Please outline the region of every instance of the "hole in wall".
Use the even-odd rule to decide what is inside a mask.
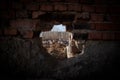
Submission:
[[[85,45],[84,46],[85,40],[78,40],[74,39],[74,34],[72,32],[68,32],[65,25],[61,24],[56,24],[58,25],[53,25],[52,29],[49,31],[45,31],[40,33],[40,37],[42,38],[42,44],[44,48],[46,48],[48,53],[53,56],[57,59],[63,60],[66,59],[78,56],[78,55],[82,55],[84,53]]]

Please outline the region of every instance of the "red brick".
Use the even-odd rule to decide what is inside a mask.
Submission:
[[[93,40],[101,40],[102,38],[102,32],[94,31],[93,32],[89,32],[88,37],[88,39]]]
[[[2,30],[0,30],[0,35],[2,35]]]
[[[118,9],[120,9],[120,5],[112,5],[108,7],[108,12],[112,14],[120,14],[120,10]]]
[[[87,4],[93,4],[94,2],[94,0],[80,0],[80,3]]]
[[[3,18],[8,19],[15,18],[15,11],[11,10],[12,11],[1,11],[0,17]]]
[[[82,7],[82,11],[89,12],[94,12],[95,11],[95,7],[91,5],[83,5]]]
[[[115,32],[115,40],[120,40],[120,32]]]
[[[90,29],[95,30],[96,28],[94,23],[90,23],[89,26],[90,24]]]
[[[33,0],[21,0],[19,1],[25,4],[31,3]]]
[[[29,10],[39,10],[39,5],[37,4],[30,4],[26,5],[28,7],[25,7]]]
[[[10,36],[14,35],[17,35],[17,30],[15,29],[5,29],[4,31],[4,35],[12,35]]]
[[[110,19],[112,22],[113,23],[120,23],[120,15],[110,15]]]
[[[37,2],[46,2],[48,0],[34,0]]]
[[[109,25],[108,25],[105,23],[96,23],[95,26],[96,26],[96,30],[107,30],[105,29],[109,30]]]
[[[5,2],[7,1],[1,1],[0,4],[0,9],[3,10],[7,10],[8,8],[8,3]]]
[[[120,37],[119,35],[115,35],[115,33],[113,32],[108,31],[110,32],[107,31],[92,31],[94,32],[90,32],[88,36],[88,39],[93,40],[116,40],[120,39],[120,38],[117,37]]]
[[[28,11],[27,10],[23,10],[21,11],[16,11],[16,17],[19,18],[28,18]]]
[[[39,11],[36,11],[32,12],[32,18],[37,18],[41,15],[45,14],[45,12]]]
[[[120,25],[118,24],[111,24],[111,26],[109,26],[109,30],[111,30],[116,31],[117,29],[117,31],[120,30]]]
[[[53,11],[53,5],[47,4],[43,4],[42,6],[41,4],[40,10],[45,11]]]
[[[15,18],[16,15],[14,10],[10,10],[8,14],[10,19],[11,17],[12,19]]]
[[[103,36],[103,40],[115,40],[115,37],[114,32],[105,32],[101,35]]]
[[[66,11],[67,9],[67,5],[63,4],[55,4],[54,8],[56,12],[57,11]]]
[[[35,30],[36,26],[36,24],[40,21],[38,20],[25,19],[16,19],[18,20],[14,20],[10,21],[10,26],[17,29],[24,30]]]
[[[0,18],[7,18],[8,19],[9,18],[8,13],[7,11],[1,11],[0,14]]]
[[[119,24],[106,23],[98,23],[94,24],[96,25],[96,30],[110,30],[115,31],[116,30],[120,30],[120,28]]]
[[[68,6],[68,10],[73,11],[81,11],[81,5],[75,4],[69,4]]]
[[[9,9],[11,6],[12,9],[19,10],[23,9],[23,4],[15,2],[11,2],[10,6],[9,4]]]
[[[91,15],[87,12],[84,12],[76,14],[75,19],[76,20],[82,20],[80,19],[87,21],[89,20],[90,16]]]
[[[95,8],[95,12],[100,13],[105,13],[107,9],[107,6],[100,5],[96,5]]]
[[[74,3],[78,3],[80,1],[78,0],[64,0],[67,2]]]
[[[51,0],[49,1],[58,2],[63,0]]]
[[[109,0],[109,4],[113,4],[111,5],[116,4],[114,5],[119,4],[119,1],[117,0]]]
[[[105,4],[109,2],[106,0],[94,0],[95,4]]]
[[[30,38],[33,38],[33,31],[26,31],[24,33],[23,31],[22,37],[24,38],[28,38],[26,39]]]
[[[104,15],[102,14],[91,14],[91,21],[96,22],[103,22]]]

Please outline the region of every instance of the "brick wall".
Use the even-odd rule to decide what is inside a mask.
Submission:
[[[34,36],[39,36],[35,34],[43,30],[50,30],[53,24],[60,23],[66,24],[69,31],[71,30],[72,23],[74,23],[74,25],[78,25],[77,28],[78,29],[85,29],[90,30],[86,33],[88,33],[88,39],[91,40],[120,40],[120,22],[119,24],[120,18],[120,9],[119,11],[120,6],[117,0],[73,0],[17,0],[19,1],[11,0],[2,0],[0,3],[0,36],[19,36],[23,38],[34,38]],[[89,28],[87,28],[82,25],[85,25],[89,26]],[[81,28],[81,26],[85,27],[83,28]],[[51,13],[48,15],[46,14]],[[61,14],[62,16],[59,15]]]

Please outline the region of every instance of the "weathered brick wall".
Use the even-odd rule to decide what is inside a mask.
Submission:
[[[3,78],[3,79],[8,78],[10,78],[6,76],[14,77],[22,79],[21,77],[26,78],[28,77],[33,79],[35,77],[39,77],[46,78],[40,80],[45,80],[47,78],[54,78],[49,80],[63,80],[64,78],[67,80],[72,80],[68,78],[71,78],[74,80],[78,77],[79,79],[83,78],[84,80],[96,79],[97,80],[105,80],[104,76],[107,79],[112,79],[119,78],[119,76],[118,72],[120,72],[120,53],[119,55],[120,49],[119,50],[120,44],[120,29],[119,25],[120,15],[120,9],[119,11],[120,6],[117,0],[16,0],[1,0],[0,3],[0,75],[1,73],[0,78],[4,77]],[[75,29],[81,30],[85,29],[86,30],[88,34],[86,44],[85,53],[82,55],[78,56],[74,58],[68,59],[61,61],[59,61],[52,56],[50,56],[42,46],[40,38],[36,38],[34,37],[39,37],[39,33],[42,31],[46,31],[51,29],[53,25],[53,24],[57,24],[60,23],[67,25],[67,30],[70,31],[72,30],[72,25],[73,23]],[[76,34],[76,37],[80,37],[82,35],[80,34]],[[99,41],[91,41],[93,40],[101,40]],[[115,40],[113,41],[105,41],[107,40]],[[78,31],[73,31],[76,32]]]
[[[81,29],[78,27],[80,27],[85,24],[87,24],[88,27],[89,25],[88,39],[91,40],[120,40],[120,29],[119,25],[120,15],[120,9],[119,11],[120,6],[117,0],[75,0],[17,0],[19,1],[11,0],[2,0],[0,3],[0,36],[22,36],[22,38],[34,38],[35,35],[36,37],[36,32],[39,32],[43,30],[50,30],[52,26],[52,25],[56,23],[56,20],[53,18],[57,15],[52,15],[53,20],[49,19],[50,16],[47,16],[44,14],[48,13],[53,13],[66,14],[74,15],[74,19],[70,21],[64,21],[71,18],[69,18],[69,15],[66,20],[63,19],[61,20],[63,24],[66,24],[68,29],[72,29],[71,26],[72,23],[76,24],[79,26],[76,28]],[[40,18],[44,15],[46,16],[47,17]],[[64,17],[65,16],[61,17],[64,18]],[[45,19],[46,21],[46,22],[44,21]],[[84,14],[85,12],[85,16]]]

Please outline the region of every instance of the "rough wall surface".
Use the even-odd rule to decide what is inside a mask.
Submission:
[[[20,36],[23,38],[32,38],[37,36],[37,32],[52,30],[51,29],[54,24],[63,24],[67,26],[67,30],[70,31],[72,31],[74,26],[74,29],[82,30],[83,29],[87,29],[89,30],[88,35],[88,39],[93,40],[120,40],[120,35],[119,37],[120,31],[119,23],[120,19],[120,14],[119,16],[120,11],[119,10],[120,6],[118,1],[116,0],[110,0],[112,1],[106,0],[17,0],[19,1],[11,0],[2,0],[0,4],[0,12],[1,10],[0,17],[1,21],[0,26],[0,35],[11,36]]]
[[[99,79],[97,80],[103,79],[113,79],[118,78],[119,74],[116,73],[120,71],[119,67],[120,61],[120,48],[119,50],[120,44],[120,26],[119,28],[120,22],[120,6],[118,0],[16,0],[1,0],[0,5],[0,68],[1,78],[10,78],[8,77],[19,79],[35,79],[33,78],[44,79],[56,80],[63,79],[73,79],[77,78],[82,79],[88,79],[86,80],[92,79],[94,80]],[[52,26],[55,24],[65,24],[67,27],[67,31],[71,31],[76,28],[79,32],[76,37],[81,37],[82,35],[80,30],[88,30],[87,32],[88,36],[87,36],[85,52],[84,54],[75,58],[67,59],[63,61],[56,60],[55,58],[47,54],[46,50],[42,47],[40,38],[38,38],[41,31],[46,31],[51,30]]]
[[[1,38],[0,47],[1,56],[0,54],[1,76],[2,75],[7,78],[24,79],[41,79],[41,78],[57,80],[69,79],[77,79],[75,78],[84,79],[98,79],[113,78],[113,79],[118,77],[120,75],[116,72],[119,72],[120,69],[119,68],[120,61],[119,56],[120,56],[119,52],[120,52],[119,48],[120,46],[120,42],[110,41],[87,41],[86,46],[85,52],[82,56],[78,56],[74,58],[66,59],[61,61],[56,59],[48,54],[40,44],[40,39],[34,39],[26,40],[18,38]]]

